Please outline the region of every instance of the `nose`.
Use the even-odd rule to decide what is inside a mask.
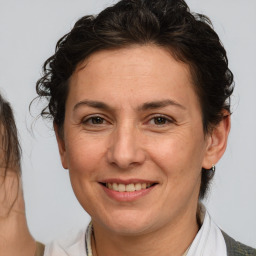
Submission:
[[[113,132],[107,154],[107,159],[109,163],[118,167],[122,169],[128,169],[135,166],[140,165],[145,161],[146,157],[145,151],[143,150],[143,146],[140,140],[139,132],[136,128],[131,126],[129,127],[125,127],[119,127]]]

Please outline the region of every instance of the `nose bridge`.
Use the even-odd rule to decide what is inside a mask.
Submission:
[[[139,134],[138,130],[135,125],[131,121],[127,120],[126,122],[121,123],[117,126],[115,131],[113,132],[108,153],[108,161],[112,164],[114,164],[120,168],[124,169],[129,167],[133,165],[141,164],[145,158],[144,153],[139,142]]]

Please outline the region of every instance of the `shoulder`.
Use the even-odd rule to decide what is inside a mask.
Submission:
[[[256,256],[256,249],[253,248],[245,245],[237,241],[236,241],[225,233],[225,232],[222,231],[222,233],[224,237],[226,244],[227,248],[228,256]]]

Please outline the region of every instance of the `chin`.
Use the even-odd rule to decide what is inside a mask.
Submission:
[[[104,220],[108,219],[108,221],[104,221],[104,223],[102,223],[105,227],[105,228],[110,230],[115,233],[120,235],[129,236],[143,234],[150,232],[153,223],[151,218],[144,213],[135,213],[135,209],[131,211],[127,212],[120,212],[117,214],[112,214],[108,218],[104,218]]]

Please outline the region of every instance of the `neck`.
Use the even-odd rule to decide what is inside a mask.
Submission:
[[[93,255],[96,256],[112,255],[114,256],[119,255],[126,256],[131,255],[136,256],[140,256],[144,255],[151,256],[158,254],[159,255],[173,255],[182,256],[190,245],[197,234],[199,228],[196,216],[196,208],[193,215],[186,213],[182,216],[179,216],[179,220],[156,230],[147,233],[136,235],[120,235],[105,229],[93,221],[94,231],[94,239],[92,239]]]

